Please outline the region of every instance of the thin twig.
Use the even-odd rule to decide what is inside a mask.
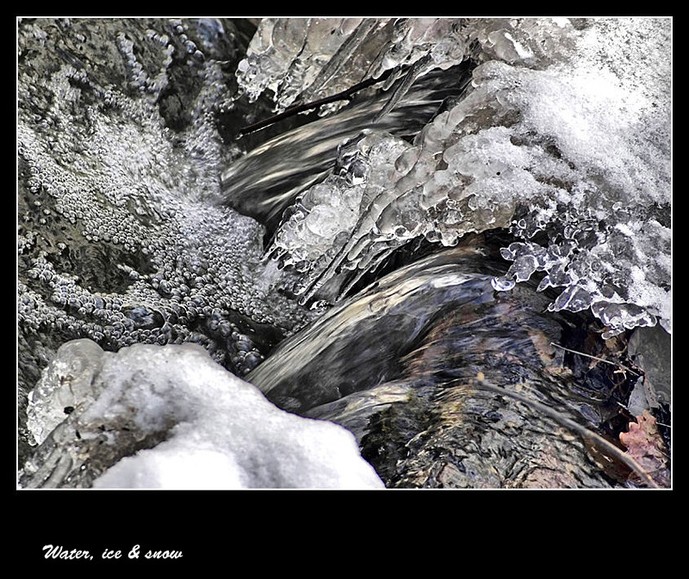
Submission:
[[[390,75],[393,69],[384,72],[378,79],[370,78],[334,95],[311,102],[293,106],[280,113],[268,118],[245,127],[240,130],[239,136],[242,137],[272,124],[300,113],[314,109],[322,105],[341,100],[350,99],[351,95],[363,89],[383,81]]]
[[[610,454],[625,464],[645,481],[647,485],[653,488],[659,488],[659,486],[639,463],[629,455],[601,436],[586,427],[563,415],[557,411],[541,403],[495,385],[478,379],[474,382],[479,388],[510,397],[526,404],[548,416],[560,424],[570,429],[600,448],[605,450]]]
[[[622,364],[614,362],[595,356],[582,352],[565,347],[555,343],[551,341],[551,345],[560,349],[586,357],[605,363],[619,367],[637,376],[641,376],[641,374]]]

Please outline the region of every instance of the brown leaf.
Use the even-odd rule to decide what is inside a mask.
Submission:
[[[665,445],[658,430],[655,418],[645,409],[642,414],[636,417],[636,422],[629,422],[629,431],[620,433],[619,437],[621,442],[627,449],[627,454],[637,462],[651,477],[660,487],[668,487],[670,476]]]

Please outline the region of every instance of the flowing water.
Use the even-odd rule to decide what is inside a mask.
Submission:
[[[377,118],[390,95],[403,80],[399,81],[385,93],[360,95],[345,109],[335,115],[327,116],[283,133],[256,147],[233,163],[222,173],[223,202],[242,213],[255,218],[267,227],[269,237],[279,225],[283,213],[299,193],[320,180],[332,169],[339,147],[365,130],[385,131],[397,136],[411,138],[437,114],[446,99],[455,99],[462,93],[470,79],[472,64],[465,62],[449,70],[424,76],[416,82],[392,111],[381,118]]]
[[[615,482],[601,471],[600,464],[575,432],[529,405],[529,401],[545,404],[560,415],[594,430],[625,418],[614,400],[627,386],[615,393],[611,373],[573,372],[564,352],[553,345],[581,345],[588,320],[546,312],[547,298],[526,286],[507,293],[494,291],[491,281],[499,271],[499,264],[487,255],[483,239],[474,239],[474,243],[437,253],[394,271],[327,312],[317,322],[280,345],[265,362],[246,377],[280,407],[310,417],[335,421],[357,434],[364,456],[374,464],[388,486],[472,488],[481,487],[605,487]],[[483,382],[496,385],[505,392],[482,389]],[[516,401],[511,394],[524,398]]]

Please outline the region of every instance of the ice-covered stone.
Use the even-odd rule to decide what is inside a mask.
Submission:
[[[512,64],[534,67],[544,67],[557,59],[571,47],[578,23],[568,18],[484,18],[480,19],[470,19],[467,24],[468,38],[481,46],[475,57],[481,60],[499,60]]]
[[[289,106],[303,90],[311,84],[325,65],[360,23],[362,19],[334,18],[289,18],[285,19],[263,18],[248,48],[247,57],[238,64],[237,77],[239,85],[248,95],[251,100],[256,100],[264,90],[269,89],[277,96],[278,106],[282,108]]]
[[[321,276],[329,277],[334,274],[333,261],[338,252],[348,253],[359,229],[368,234],[370,223],[362,228],[359,220],[361,216],[388,205],[380,203],[387,193],[390,183],[401,177],[394,161],[411,146],[403,140],[383,132],[371,131],[341,147],[334,172],[323,181],[306,190],[298,199],[296,206],[285,217],[267,253],[277,255],[283,264],[307,273],[306,280],[297,290],[298,294],[309,291]],[[354,258],[348,255],[348,262]]]
[[[103,351],[96,343],[89,339],[69,341],[59,348],[54,361],[44,371],[41,379],[29,396],[27,427],[33,436],[36,443],[40,444],[53,429],[64,420],[67,415],[75,411],[79,412],[90,405],[98,394],[97,387],[94,383],[94,377],[99,372],[103,362]]]
[[[267,400],[257,388],[232,375],[214,362],[200,346],[187,344],[159,346],[137,344],[114,353],[103,352],[95,343],[84,340],[65,344],[44,374],[43,389],[55,394],[43,400],[42,405],[54,404],[56,412],[62,412],[62,405],[73,400],[61,397],[67,372],[79,387],[71,420],[77,428],[78,437],[52,451],[72,460],[75,473],[65,472],[62,481],[53,481],[59,486],[86,469],[95,477],[93,488],[220,489],[251,488],[383,488],[382,483],[371,466],[361,458],[355,439],[348,431],[332,423],[299,417],[279,409]],[[34,419],[39,431],[48,433],[56,425],[51,412],[45,411]],[[141,441],[133,454],[121,457],[124,438]],[[26,481],[41,466],[29,463]],[[151,440],[161,441],[149,448]]]

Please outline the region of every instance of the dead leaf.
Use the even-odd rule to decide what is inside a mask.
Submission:
[[[667,450],[657,427],[656,420],[646,409],[642,414],[636,417],[636,422],[630,422],[628,432],[622,432],[619,436],[621,443],[627,448],[627,454],[639,464],[660,487],[669,487],[670,474],[668,469]]]

